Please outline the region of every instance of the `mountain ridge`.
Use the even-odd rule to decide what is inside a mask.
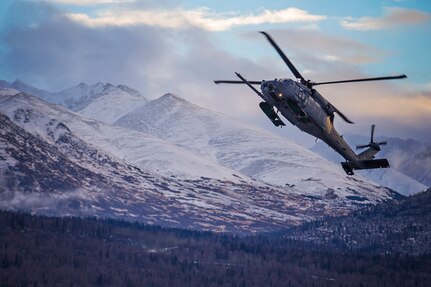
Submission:
[[[151,134],[165,140],[173,143],[185,149],[256,179],[280,186],[294,186],[304,190],[317,192],[326,190],[329,186],[334,189],[346,189],[352,181],[365,182],[366,180],[360,176],[346,177],[345,173],[339,166],[328,162],[321,157],[283,137],[271,133],[265,130],[239,122],[225,115],[205,109],[188,102],[176,95],[167,94],[159,98],[151,101],[119,119],[115,124],[127,128]]]
[[[216,165],[209,161],[204,161],[191,153],[183,150],[172,144],[147,134],[137,132],[114,126],[85,117],[78,113],[70,111],[63,107],[45,103],[41,100],[35,97],[21,93],[11,96],[5,96],[0,99],[2,106],[1,110],[14,119],[17,117],[26,117],[25,121],[18,122],[22,127],[30,129],[46,139],[51,140],[47,134],[45,124],[51,120],[51,118],[59,120],[65,123],[82,138],[108,153],[118,158],[125,159],[131,162],[141,168],[159,169],[162,175],[168,176],[172,174],[184,175],[190,178],[199,178],[200,176],[213,177],[222,179],[235,180],[239,177],[232,176],[233,171]],[[168,173],[163,173],[164,165],[167,169]],[[178,164],[173,159],[179,160]],[[190,166],[190,170],[184,169]]]
[[[424,148],[424,155],[418,152],[408,161],[399,161],[400,155],[390,155],[390,162],[393,168],[386,170],[359,171],[358,173],[381,185],[387,186],[393,189],[397,189],[405,195],[413,194],[424,190],[430,185],[431,179],[431,156],[428,156],[431,152],[427,152]],[[84,83],[79,84],[70,88],[88,89],[88,87],[98,87],[102,90],[114,87],[122,93],[105,94],[100,91],[98,96],[91,101],[84,102],[86,106],[80,109],[76,109],[76,111],[89,117],[112,124],[119,120],[120,118],[138,108],[147,104],[148,100],[143,101],[140,97],[137,101],[135,97],[139,92],[123,85],[117,85],[116,87],[109,83],[105,84],[99,82],[94,85],[88,85]],[[327,151],[322,152],[320,148],[315,147],[322,143],[318,143],[312,150],[324,157],[338,164],[336,170],[340,170],[337,160],[338,157]],[[211,161],[218,160],[216,156],[205,151],[205,145],[201,150],[197,151],[199,156],[203,156]],[[48,92],[34,88],[18,80],[14,82],[16,86],[25,86],[33,91],[38,91],[43,94]],[[186,101],[175,94],[169,93],[161,97],[176,99],[176,101]],[[360,139],[355,141],[355,143],[369,140],[365,136]],[[1,81],[0,86],[12,86],[5,81]],[[126,91],[132,98],[124,97],[123,91]],[[244,172],[251,174],[252,172],[250,168],[245,168]],[[387,149],[385,147],[380,155],[384,157]],[[404,155],[411,152],[402,149]],[[425,168],[420,168],[426,166],[430,166],[429,171]],[[67,97],[67,95],[61,95],[57,93],[59,97]],[[395,139],[395,143],[403,140],[399,139]],[[424,144],[416,142],[416,146]],[[143,122],[141,124],[145,125],[147,123]],[[151,130],[151,134],[155,133]],[[184,149],[184,146],[179,147]],[[426,160],[430,161],[427,164]],[[66,106],[63,102],[63,106]]]
[[[158,174],[154,171],[138,168],[122,158],[121,147],[113,136],[122,137],[127,134],[139,135],[139,139],[145,139],[145,135],[139,132],[109,125],[83,116],[56,105],[49,104],[35,97],[21,93],[16,95],[0,96],[0,111],[4,112],[10,120],[2,120],[3,124],[7,123],[12,131],[8,133],[8,138],[18,134],[24,135],[23,129],[31,133],[26,141],[45,141],[47,145],[33,144],[40,147],[47,146],[48,151],[57,151],[58,155],[49,156],[53,160],[65,157],[70,161],[71,167],[65,170],[82,169],[87,178],[75,193],[70,193],[71,197],[64,196],[62,189],[55,189],[46,195],[40,195],[31,191],[36,189],[32,181],[27,181],[17,176],[18,184],[12,185],[9,198],[2,200],[3,208],[20,208],[20,203],[25,203],[23,209],[42,214],[62,215],[67,214],[83,215],[87,212],[103,217],[116,217],[150,223],[217,231],[242,232],[259,232],[275,230],[287,225],[296,225],[302,222],[328,215],[340,215],[347,214],[361,206],[398,198],[396,193],[359,179],[348,179],[344,188],[332,188],[314,179],[307,179],[299,186],[286,186],[272,185],[240,175],[231,175],[229,179],[216,179],[202,176],[192,179],[173,174],[169,176]],[[57,168],[47,167],[42,155],[21,157],[11,151],[19,149],[29,152],[33,150],[25,150],[25,140],[1,140],[2,148],[7,154],[1,156],[2,171],[8,170],[11,174],[25,174],[29,167],[37,166],[38,180],[45,180],[50,172],[55,173]],[[74,172],[63,176],[75,178]],[[95,182],[106,183],[101,188]],[[55,204],[52,206],[43,205],[45,202]],[[302,187],[314,186],[308,190]],[[44,176],[44,168],[48,169]]]
[[[4,184],[0,202],[3,209],[23,210],[28,212],[58,216],[72,215],[77,216],[92,215],[142,221],[148,224],[159,224],[167,226],[218,231],[245,232],[262,231],[279,227],[290,222],[294,224],[299,218],[292,209],[288,214],[279,207],[277,212],[271,205],[262,201],[258,192],[261,188],[265,190],[267,196],[271,193],[278,193],[277,189],[262,185],[253,187],[245,183],[223,182],[209,179],[191,180],[180,180],[162,177],[141,170],[116,160],[85,145],[75,146],[80,140],[71,135],[63,125],[59,125],[66,133],[61,136],[55,145],[49,144],[39,137],[31,134],[14,124],[6,115],[0,114],[1,122],[0,159]],[[253,193],[243,198],[240,202],[235,192],[247,189]],[[209,210],[218,212],[206,218],[201,215]],[[301,218],[307,218],[306,214],[301,212]]]
[[[19,80],[15,80],[12,84],[6,81],[0,81],[0,87],[7,88],[11,88],[37,97],[51,103],[61,105],[73,111],[79,111],[83,114],[89,116],[95,116],[100,120],[110,123],[115,121],[123,115],[137,106],[145,104],[148,100],[136,90],[122,84],[116,86],[110,83],[103,83],[99,81],[95,84],[89,85],[83,82],[79,84],[57,92],[50,92],[35,88]]]

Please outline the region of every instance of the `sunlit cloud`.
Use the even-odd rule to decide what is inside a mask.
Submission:
[[[407,94],[400,97],[396,97],[388,95],[373,98],[373,107],[370,107],[369,102],[365,101],[355,103],[356,108],[361,109],[363,116],[378,116],[384,118],[391,118],[395,117],[396,120],[407,123],[417,123],[419,119],[427,118],[430,119],[431,111],[431,97],[424,94]]]
[[[196,27],[210,31],[223,31],[238,26],[266,24],[295,23],[293,22],[314,23],[326,19],[326,16],[309,14],[307,11],[295,8],[288,8],[280,10],[262,10],[259,14],[237,15],[213,13],[207,8],[202,8],[191,10],[177,9],[170,10],[159,10],[143,11],[121,10],[106,10],[100,12],[94,17],[81,13],[67,13],[66,16],[70,19],[89,27],[122,26],[133,26],[140,25],[157,26],[167,28],[175,28]]]
[[[394,7],[385,7],[384,10],[384,15],[380,17],[362,17],[358,19],[354,19],[350,18],[341,21],[341,25],[346,29],[363,31],[370,30],[379,30],[386,29],[398,26],[419,24],[427,22],[431,19],[431,15],[422,11],[414,9],[409,9]]]
[[[383,121],[402,124],[406,126],[418,126],[425,127],[431,120],[431,92],[423,92],[411,90],[405,87],[405,83],[400,82],[396,84],[389,81],[386,83],[383,82],[355,83],[323,87],[319,87],[319,91],[330,99],[333,104],[334,104],[358,123],[365,122],[371,119],[376,119],[379,121]],[[360,76],[347,76],[344,78],[357,78],[366,77],[370,75],[364,75]]]
[[[325,60],[331,62],[339,61],[340,59],[339,57],[334,55],[331,55],[327,54],[329,55],[324,55],[323,58]]]

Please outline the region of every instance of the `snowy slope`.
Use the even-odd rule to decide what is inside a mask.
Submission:
[[[15,80],[14,82],[10,83],[6,81],[2,80],[0,80],[0,88],[4,88],[3,89],[7,88],[14,89],[18,91],[33,95],[34,95],[40,98],[44,98],[47,100],[52,97],[52,93],[49,92],[44,90],[33,87],[19,80]],[[55,99],[54,97],[53,100]]]
[[[422,175],[431,173],[431,157],[421,157],[415,163],[414,159],[419,157],[415,154],[426,149],[423,144],[413,140],[405,140],[394,138],[386,138],[380,137],[376,140],[380,141],[384,140],[388,141],[388,145],[382,147],[382,149],[376,156],[376,158],[387,158],[391,166],[389,169],[357,171],[358,173],[379,184],[388,187],[397,191],[404,195],[410,195],[421,192],[429,188],[428,186],[418,181]],[[341,156],[336,153],[323,142],[319,142],[311,149],[315,152],[321,155],[334,163],[338,163],[344,161]],[[350,135],[345,135],[346,141],[353,146],[356,144],[369,142],[369,138],[364,136]],[[408,167],[410,162],[411,170],[418,169],[415,176],[412,177],[405,174],[406,166]],[[425,163],[428,159],[430,161],[428,168]]]
[[[114,86],[108,83],[104,87],[102,91],[93,99],[87,103],[84,107],[77,106],[73,109],[79,113],[97,120],[109,123],[113,123],[123,116],[137,107],[144,105],[148,102],[140,93],[123,85]],[[62,94],[67,93],[67,91],[63,91]]]
[[[152,134],[162,139],[172,142],[185,149],[256,179],[280,186],[294,186],[303,193],[312,196],[326,196],[329,190],[336,190],[337,195],[343,195],[350,194],[351,189],[372,189],[376,187],[361,176],[347,177],[341,167],[330,162],[308,150],[288,140],[252,126],[241,123],[225,115],[207,110],[192,104],[172,94],[167,94],[160,98],[152,101],[121,118],[116,124],[125,127]]]
[[[21,210],[34,213],[58,216],[81,215],[88,215],[117,218],[167,226],[247,233],[280,229],[288,225],[294,225],[304,220],[315,218],[317,214],[307,198],[288,196],[286,192],[260,184],[235,183],[208,179],[190,180],[183,180],[161,177],[152,173],[144,172],[124,162],[116,160],[86,144],[74,135],[64,124],[57,122],[50,126],[55,131],[54,142],[50,143],[13,123],[6,115],[0,113],[0,202],[0,208],[5,209]],[[274,204],[280,200],[285,201],[286,204]],[[292,200],[294,204],[288,202],[287,198]],[[290,208],[285,210],[286,205]]]
[[[408,196],[427,190],[428,188],[427,186],[407,176],[400,172],[393,169],[380,169],[378,170],[368,170],[358,171],[358,173],[371,180],[383,186],[396,190],[403,195]]]
[[[7,88],[11,88],[39,98],[50,103],[61,105],[74,111],[80,111],[81,114],[89,116],[95,119],[109,123],[113,123],[121,117],[139,106],[143,105],[148,101],[139,92],[124,85],[119,85],[115,86],[109,83],[106,84],[99,82],[93,85],[88,85],[84,83],[71,87],[59,92],[50,92],[36,88],[26,84],[21,81],[17,80],[12,83],[4,81],[0,81],[0,87]]]
[[[43,137],[48,141],[52,141],[47,133],[46,125],[53,119],[63,122],[76,134],[89,143],[118,158],[123,159],[142,169],[152,171],[167,176],[173,175],[188,178],[198,178],[202,176],[233,181],[237,181],[241,179],[235,174],[236,172],[195,155],[170,143],[148,134],[114,126],[81,116],[60,106],[51,105],[37,98],[24,94],[20,94],[13,96],[6,96],[0,97],[0,110],[13,119],[20,120],[18,124],[30,131]]]

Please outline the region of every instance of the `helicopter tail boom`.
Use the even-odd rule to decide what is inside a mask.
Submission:
[[[341,163],[342,167],[348,175],[354,175],[353,170],[370,169],[382,168],[386,168],[390,167],[389,163],[387,159],[374,159],[375,154],[376,154],[381,150],[380,145],[386,145],[387,143],[386,141],[382,141],[378,142],[374,141],[375,124],[371,125],[371,132],[370,143],[362,145],[357,145],[356,148],[359,149],[367,148],[366,150],[357,155],[357,159],[344,162]]]

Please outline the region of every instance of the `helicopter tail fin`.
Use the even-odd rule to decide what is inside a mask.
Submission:
[[[341,162],[341,164],[343,168],[348,175],[354,175],[353,170],[370,169],[382,168],[386,168],[390,167],[389,163],[387,159],[374,159],[372,160],[363,160],[348,162]]]
[[[387,141],[374,141],[375,124],[374,126],[374,123],[371,127],[371,136],[369,144],[357,145],[356,148],[357,149],[369,148],[359,154],[358,155],[359,159],[362,160],[369,160],[374,159],[374,155],[380,151],[381,150],[380,146],[385,145],[387,145]]]

